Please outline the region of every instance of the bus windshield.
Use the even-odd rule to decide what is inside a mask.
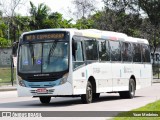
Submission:
[[[69,43],[65,41],[51,41],[53,42],[41,43],[29,43],[20,45],[19,58],[19,72],[22,73],[45,73],[62,72],[68,70],[68,57],[69,59],[68,51]]]

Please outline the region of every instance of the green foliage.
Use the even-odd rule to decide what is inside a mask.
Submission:
[[[44,29],[44,27],[43,24],[44,26],[44,21],[47,19],[50,9],[48,6],[42,3],[37,6],[39,7],[36,7],[31,1],[30,4],[31,8],[30,9],[31,19],[30,23],[31,29]]]
[[[1,38],[0,36],[0,47],[10,47],[11,45],[11,41],[4,38]]]
[[[75,27],[79,29],[91,29],[93,26],[93,20],[88,18],[89,19],[83,18],[79,19],[78,19],[76,23]]]
[[[7,28],[6,24],[1,20],[0,21],[0,37],[4,37],[5,33],[5,31]]]
[[[131,0],[133,1],[127,0],[104,0],[102,1],[106,4],[102,10],[98,11],[96,11],[93,15],[84,13],[83,8],[82,10],[83,14],[82,17],[77,20],[75,24],[72,23],[72,19],[68,20],[64,19],[62,14],[58,12],[50,12],[50,8],[46,5],[42,3],[37,6],[30,2],[30,15],[28,16],[23,16],[15,14],[9,24],[10,36],[11,41],[16,40],[18,40],[19,36],[24,32],[32,30],[40,29],[57,28],[67,28],[90,29],[98,29],[112,31],[121,32],[125,33],[130,36],[145,38],[149,40],[151,46],[155,49],[160,42],[159,38],[160,28],[160,23],[159,25],[160,17],[160,1],[156,0],[152,1],[142,0],[136,1],[138,0]],[[4,39],[8,39],[8,35],[7,31],[8,29],[8,25],[7,21],[11,18],[7,17],[9,18],[3,18],[5,19],[0,18],[0,28],[1,46],[5,46],[10,45],[10,44],[11,43]],[[141,8],[148,16],[148,18],[142,18],[139,13]],[[81,2],[77,1],[76,5],[81,4],[79,3]],[[86,8],[88,9],[90,8],[85,7],[84,3],[80,5],[82,5]],[[89,11],[92,11],[92,7],[94,8],[94,6],[91,7]],[[80,14],[79,10],[78,13]]]
[[[150,20],[151,23],[156,26],[160,24],[160,1],[158,0],[139,0],[138,3],[139,7],[144,11],[145,11],[145,12],[148,16]]]
[[[73,20],[67,20],[63,19],[63,15],[60,13],[56,12],[48,13],[50,12],[50,8],[46,5],[42,3],[37,6],[39,7],[36,7],[31,1],[30,4],[31,6],[30,10],[31,18],[30,25],[30,29],[32,30],[39,29],[54,28],[67,28],[72,27],[71,21]]]

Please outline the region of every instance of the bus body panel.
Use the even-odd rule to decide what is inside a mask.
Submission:
[[[128,83],[129,79],[128,81],[129,77],[126,75],[125,76],[124,65],[123,63],[112,63],[112,72],[113,86],[113,91],[124,91],[128,90]]]
[[[151,75],[152,77],[152,70],[151,72],[152,68],[152,65],[150,64],[143,64],[141,70],[141,78],[142,76],[141,84],[141,88],[151,86],[152,79]]]
[[[86,88],[85,90],[86,86],[88,77],[87,75],[86,66],[82,66],[84,67],[81,67],[77,69],[74,71],[73,72],[73,79],[72,77],[73,81],[73,94],[76,94],[74,95],[79,94],[85,94],[86,92]]]
[[[72,85],[68,82],[66,82],[66,83],[59,86],[52,87],[50,88],[45,88],[49,91],[51,92],[49,92],[44,94],[42,93],[38,94],[37,91],[37,89],[40,89],[38,88],[31,88],[23,87],[18,85],[17,87],[18,95],[19,97],[30,96],[54,96],[58,95],[56,96],[61,95],[72,95]]]
[[[86,90],[87,81],[88,81],[90,77],[93,77],[95,79],[96,85],[97,93],[104,92],[111,92],[112,90],[112,84],[111,63],[102,63],[104,62],[100,63],[94,62],[89,64],[84,67],[74,71],[73,74],[73,78],[74,94],[85,94]]]
[[[96,63],[94,66],[94,73],[92,74],[97,75],[95,78],[97,82],[97,91],[98,93],[103,92],[108,92],[112,91],[112,83],[113,85],[112,78],[111,63],[109,62],[105,62],[101,61],[100,63]]]

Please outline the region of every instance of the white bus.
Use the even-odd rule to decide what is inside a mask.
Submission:
[[[108,92],[110,93],[115,92],[119,93],[121,98],[133,98],[135,94],[135,90],[151,85],[152,79],[152,66],[150,60],[150,53],[149,44],[147,40],[143,39],[128,37],[126,34],[114,32],[97,30],[91,29],[86,30],[68,29],[46,29],[44,30],[38,30],[24,33],[21,35],[18,47],[17,76],[17,88],[19,96],[31,96],[40,98],[41,103],[49,103],[52,97],[80,96],[83,103],[90,103],[96,99],[100,97],[100,93],[104,93]]]

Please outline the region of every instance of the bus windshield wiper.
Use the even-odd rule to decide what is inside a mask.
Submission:
[[[48,57],[48,65],[50,62],[50,56],[52,56],[55,50],[57,43],[58,42],[54,42],[52,45],[52,47],[50,49]]]
[[[29,49],[31,54],[31,58],[34,66],[34,52],[33,45],[29,43]]]

